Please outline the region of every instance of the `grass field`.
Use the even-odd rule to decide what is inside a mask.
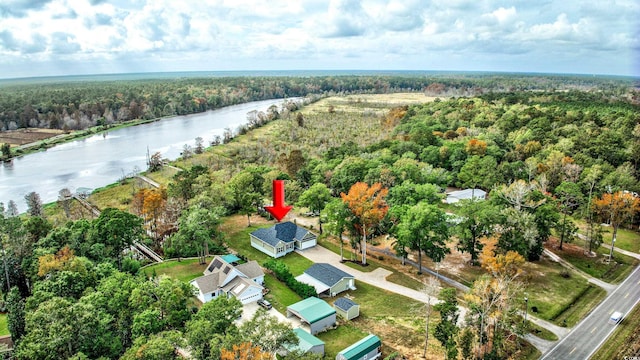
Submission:
[[[593,360],[626,359],[632,359],[632,356],[637,356],[640,352],[640,306],[636,306],[633,311],[626,316],[606,342],[602,346],[591,358]]]
[[[142,270],[145,275],[151,276],[155,270],[156,275],[165,275],[186,282],[203,275],[203,272],[213,256],[207,257],[207,263],[203,265],[198,263],[198,259],[191,259],[179,261],[175,260],[165,262],[148,266],[143,269]]]
[[[563,250],[556,249],[558,244],[555,238],[546,243],[547,248],[580,270],[594,277],[610,283],[619,283],[625,279],[640,261],[634,258],[614,252],[614,262],[610,264],[604,261],[605,257],[603,254],[608,254],[609,250],[603,247],[597,249],[595,257],[590,257],[585,255],[581,242],[563,244]]]
[[[134,194],[141,188],[148,188],[151,186],[139,179],[135,178],[126,180],[122,183],[118,182],[101,188],[95,189],[93,193],[89,196],[88,201],[100,209],[115,208],[125,211],[130,211],[130,204]]]
[[[573,299],[574,301],[562,312],[555,317],[552,321],[558,325],[572,327],[578,323],[581,320],[606,297],[606,291],[603,289],[594,285],[589,285],[583,292]]]
[[[590,286],[587,280],[572,271],[565,270],[560,264],[545,260],[541,260],[537,262],[529,262],[524,264],[525,273],[524,280],[526,285],[525,290],[529,299],[529,305],[531,313],[543,319],[551,321],[562,326],[562,321],[566,319],[568,326],[571,326],[571,322],[575,316],[583,315],[587,313],[591,308],[576,309],[574,314],[570,317],[561,316],[564,312],[569,311],[570,307],[576,308],[576,302],[580,303],[583,295]],[[562,275],[567,273],[568,277]]]
[[[634,231],[626,229],[619,227],[616,238],[615,246],[621,249],[629,251],[636,253],[640,253],[640,234],[638,231]],[[603,226],[603,242],[608,245],[610,245],[612,240],[612,228],[608,226]],[[576,221],[576,223],[580,228],[579,232],[584,234],[584,230],[586,226],[583,221]]]
[[[7,314],[0,314],[0,335],[10,335],[7,322]]]

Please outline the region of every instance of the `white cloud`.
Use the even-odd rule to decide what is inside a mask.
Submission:
[[[428,3],[421,0],[303,0],[298,1],[208,0],[187,4],[170,0],[6,0],[0,4],[0,68],[8,69],[4,77],[48,74],[79,67],[54,65],[81,61],[98,69],[111,69],[182,70],[186,68],[193,70],[288,68],[351,68],[356,67],[389,68],[476,70],[495,69],[496,64],[508,64],[509,71],[566,71],[562,64],[579,63],[591,73],[639,74],[634,65],[640,46],[639,34],[640,4],[634,0],[618,0],[612,3],[573,0],[540,2],[492,0],[481,2],[473,0],[435,0]]]

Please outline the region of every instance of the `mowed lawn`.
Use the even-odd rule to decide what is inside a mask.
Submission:
[[[7,315],[6,313],[4,314],[0,314],[0,335],[10,335],[10,333],[8,327],[7,319]]]
[[[551,321],[561,326],[572,326],[582,318],[606,296],[606,291],[589,284],[586,279],[571,270],[567,270],[557,263],[545,259],[537,262],[528,262],[523,267],[526,272],[524,278],[526,295],[523,295],[523,308],[524,306],[524,296],[527,296],[530,313],[543,319]]]
[[[179,261],[173,260],[151,265],[144,268],[142,270],[146,276],[151,276],[155,273],[157,275],[165,275],[186,282],[203,275],[203,273],[213,256],[209,256],[205,264],[199,264],[197,259],[188,259]]]

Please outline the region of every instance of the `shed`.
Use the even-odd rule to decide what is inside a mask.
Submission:
[[[328,328],[333,327],[336,323],[336,312],[327,302],[315,297],[310,297],[287,307],[287,317],[296,316],[304,323],[308,324],[310,329],[310,333],[314,335]]]
[[[305,353],[314,353],[324,355],[325,349],[325,343],[318,338],[310,334],[306,331],[300,328],[296,328],[292,330],[298,338],[298,344],[296,345],[286,347],[286,350],[291,351],[299,350]]]
[[[445,202],[449,204],[457,203],[461,200],[475,199],[482,200],[486,200],[486,192],[480,189],[463,189],[465,190],[453,191],[446,194],[447,196]]]
[[[359,310],[360,306],[351,300],[343,297],[336,300],[333,304],[337,314],[338,315],[347,320],[353,319],[359,316]]]
[[[371,360],[379,358],[381,355],[381,341],[376,335],[369,335],[368,336],[339,352],[335,359],[338,360]]]

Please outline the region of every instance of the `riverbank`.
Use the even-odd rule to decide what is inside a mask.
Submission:
[[[12,157],[16,157],[30,154],[48,149],[52,147],[72,141],[80,140],[86,138],[96,135],[124,128],[151,123],[170,118],[175,116],[166,116],[162,117],[149,119],[139,119],[131,120],[116,124],[110,125],[101,125],[92,127],[82,130],[76,130],[68,132],[59,131],[64,133],[50,132],[51,136],[39,139],[35,141],[20,145],[10,143],[12,152]],[[42,129],[34,128],[37,131]],[[0,143],[5,142],[0,139]]]

